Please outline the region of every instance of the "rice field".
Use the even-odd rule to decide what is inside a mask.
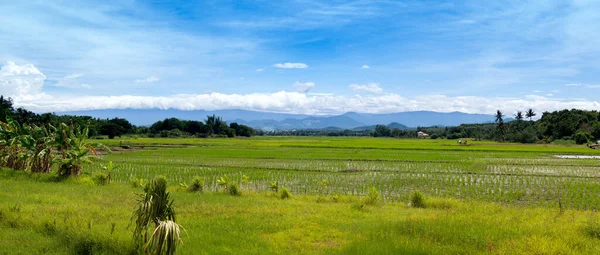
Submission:
[[[501,203],[519,206],[536,206],[596,210],[600,208],[600,160],[592,158],[559,158],[555,155],[594,155],[599,153],[581,146],[564,147],[549,145],[498,144],[487,142],[471,142],[471,146],[461,146],[450,140],[409,140],[361,138],[253,138],[249,139],[134,139],[118,141],[134,149],[116,152],[103,157],[103,162],[111,161],[118,167],[110,173],[112,180],[121,183],[150,179],[157,175],[164,175],[172,182],[186,185],[196,176],[203,178],[208,190],[216,191],[220,189],[217,179],[225,175],[240,182],[244,176],[251,181],[242,183],[243,188],[260,192],[268,189],[270,183],[275,180],[295,194],[312,195],[344,195],[363,196],[373,186],[380,191],[385,202],[407,201],[409,195],[416,189],[430,196]],[[97,164],[90,172],[101,171],[101,167]]]
[[[142,184],[158,175],[166,176],[177,215],[177,221],[185,231],[179,254],[600,254],[600,217],[597,212],[600,206],[599,161],[593,158],[559,158],[554,155],[599,155],[596,151],[576,146],[571,147],[470,142],[470,146],[460,146],[449,140],[408,140],[361,138],[321,138],[259,137],[250,139],[146,139],[106,140],[115,153],[104,154],[96,164],[85,167],[83,176],[59,180],[52,175],[0,169],[0,254],[137,254],[132,235],[131,216]],[[230,196],[216,181],[226,174],[231,182],[240,182],[241,196]],[[92,177],[112,161],[111,184],[97,185]],[[426,208],[409,205],[410,197],[416,189],[425,194]],[[272,192],[270,184],[275,181],[292,192],[291,199],[281,199],[279,193]],[[196,176],[205,181],[204,192],[189,192],[186,188]],[[373,186],[379,191],[373,201]]]

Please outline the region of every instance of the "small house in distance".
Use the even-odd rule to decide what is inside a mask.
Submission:
[[[427,133],[420,131],[418,132],[417,133],[417,137],[421,138],[422,137],[428,137],[429,135]]]

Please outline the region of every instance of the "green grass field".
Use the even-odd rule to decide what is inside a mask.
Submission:
[[[139,188],[131,184],[145,182],[158,175],[167,176],[175,201],[178,221],[185,229],[180,254],[519,254],[600,254],[600,218],[596,212],[600,207],[600,161],[596,159],[558,159],[557,154],[596,155],[600,152],[580,146],[497,144],[490,142],[469,142],[469,146],[461,146],[452,140],[408,140],[365,138],[323,138],[259,137],[248,139],[131,139],[102,141],[115,148],[114,153],[105,155],[93,166],[86,166],[84,175],[76,179],[58,181],[50,175],[35,175],[6,169],[0,170],[0,254],[87,254],[129,254],[133,251],[132,228],[128,226]],[[250,180],[241,184],[243,194],[240,198],[227,195],[217,183],[217,179],[225,175],[235,181]],[[112,184],[96,186],[89,176],[103,171],[101,165],[111,161],[117,168],[111,171]],[[292,191],[292,199],[280,200],[268,187],[273,180]],[[415,208],[408,205],[412,193],[417,189],[426,195],[428,208]],[[197,176],[205,181],[205,193],[188,193],[184,187]],[[366,193],[374,187],[380,192],[379,201],[374,205],[365,204]],[[130,148],[121,149],[120,144]]]

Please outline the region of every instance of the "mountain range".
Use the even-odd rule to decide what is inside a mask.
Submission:
[[[247,125],[257,129],[272,130],[319,129],[336,127],[343,129],[373,129],[376,124],[389,124],[398,128],[405,128],[421,126],[456,126],[462,124],[493,122],[493,115],[477,114],[471,114],[459,112],[451,112],[447,113],[427,111],[419,111],[377,114],[350,112],[339,115],[325,116],[316,116],[297,114],[277,113],[242,110],[216,110],[212,111],[200,110],[187,111],[170,109],[166,110],[156,109],[115,109],[113,110],[101,110],[62,112],[55,113],[61,115],[71,115],[90,116],[103,119],[119,117],[129,120],[132,124],[140,126],[148,126],[157,121],[173,117],[184,120],[204,120],[206,116],[214,114],[221,117],[226,121]]]

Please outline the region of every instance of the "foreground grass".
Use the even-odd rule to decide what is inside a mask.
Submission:
[[[570,210],[562,212],[556,209],[507,207],[490,203],[448,200],[430,200],[426,209],[409,208],[405,203],[391,203],[366,207],[357,196],[340,197],[336,203],[331,197],[295,196],[288,200],[281,200],[268,192],[260,193],[245,191],[242,197],[234,197],[221,193],[188,193],[173,185],[172,189],[178,220],[186,231],[180,253],[185,254],[442,254],[479,254],[492,252],[499,254],[600,254],[599,223],[600,218],[595,212]],[[132,254],[132,229],[128,228],[130,216],[135,204],[135,194],[141,190],[126,185],[116,184],[96,186],[85,177],[58,182],[47,176],[33,175],[0,169],[0,254],[62,254],[69,253]]]

